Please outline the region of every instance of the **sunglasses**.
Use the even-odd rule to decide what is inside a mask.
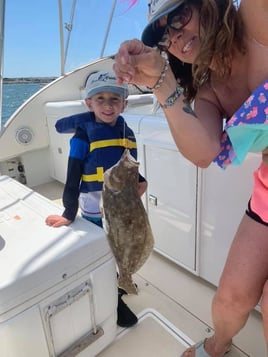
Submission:
[[[153,28],[155,35],[156,40],[157,46],[161,51],[167,51],[171,45],[169,30],[171,29],[177,32],[181,31],[190,21],[192,17],[192,7],[186,4],[183,4],[176,9],[169,13],[167,17],[167,22],[165,26],[160,26],[160,20],[156,21]]]

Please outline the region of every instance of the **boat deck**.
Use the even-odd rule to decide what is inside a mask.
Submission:
[[[118,328],[117,338],[110,346],[100,353],[98,357],[126,356],[151,357],[178,357],[191,342],[196,342],[209,336],[212,332],[212,326],[210,309],[213,296],[215,292],[215,287],[181,268],[154,251],[145,264],[134,277],[139,289],[139,295],[124,295],[124,300],[128,305],[139,317],[139,321],[136,326],[126,329]],[[267,357],[265,342],[263,335],[261,313],[253,310],[245,327],[234,339],[234,346],[228,356],[233,357],[241,357],[245,356],[256,357]],[[56,182],[33,188],[38,192],[61,205],[63,185]]]

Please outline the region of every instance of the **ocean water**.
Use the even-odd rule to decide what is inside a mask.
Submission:
[[[2,103],[2,126],[21,104],[22,104],[32,95],[42,88],[43,84],[37,83],[14,83],[10,84],[3,84]]]

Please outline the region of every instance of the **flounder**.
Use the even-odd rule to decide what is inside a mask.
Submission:
[[[104,173],[104,181],[102,195],[103,226],[108,238],[109,243],[117,264],[119,276],[118,279],[118,286],[130,294],[137,294],[137,288],[132,279],[132,275],[140,269],[149,256],[153,249],[154,241],[152,232],[147,214],[138,192],[139,164],[131,155],[127,148],[118,162]]]

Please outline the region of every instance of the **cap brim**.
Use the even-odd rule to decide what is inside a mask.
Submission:
[[[87,98],[90,98],[95,95],[102,92],[111,92],[119,95],[125,98],[127,98],[128,94],[128,90],[125,88],[116,86],[109,85],[105,86],[104,86],[93,88],[87,92]]]
[[[142,42],[146,45],[152,47],[156,45],[160,39],[158,37],[153,29],[153,25],[155,21],[156,21],[163,16],[166,15],[174,10],[182,4],[185,0],[180,0],[182,1],[179,1],[175,4],[165,9],[157,15],[151,19],[151,20],[147,25],[143,31],[141,38]]]

